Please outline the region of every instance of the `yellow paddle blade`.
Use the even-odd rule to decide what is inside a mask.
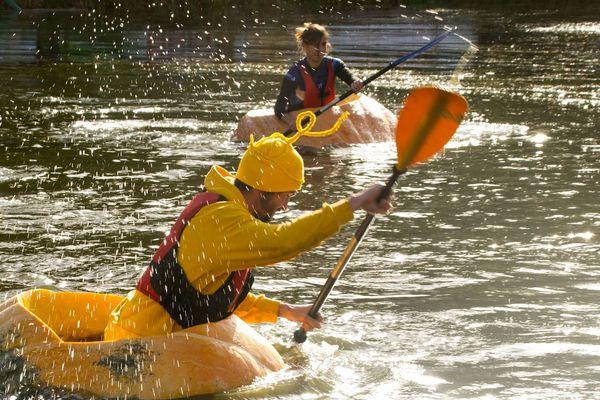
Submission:
[[[451,138],[463,119],[468,107],[467,101],[458,94],[433,87],[422,87],[412,91],[406,100],[400,112],[396,129],[396,141],[398,156],[397,168],[402,169],[424,161],[438,153]]]

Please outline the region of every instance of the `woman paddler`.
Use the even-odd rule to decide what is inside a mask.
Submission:
[[[112,313],[105,331],[104,339],[109,341],[166,334],[197,325],[220,321],[233,313],[247,322],[275,322],[279,317],[303,323],[305,330],[320,327],[320,319],[309,317],[310,305],[291,305],[253,293],[252,289],[254,269],[295,258],[300,254],[316,247],[353,219],[355,212],[361,209],[370,213],[386,213],[391,206],[388,200],[376,201],[383,186],[375,185],[332,204],[324,203],[322,207],[297,218],[275,224],[269,222],[276,213],[287,209],[289,200],[304,184],[304,166],[302,158],[292,145],[300,136],[325,136],[335,132],[348,115],[343,113],[332,129],[321,132],[310,132],[317,118],[309,110],[298,115],[296,123],[297,134],[288,138],[278,132],[254,142],[252,136],[235,175],[218,166],[213,166],[204,180],[205,191],[196,194],[177,220],[170,233],[162,242],[136,286]],[[309,120],[303,127],[299,124],[305,117]]]
[[[326,56],[331,49],[329,41],[329,34],[324,26],[308,22],[296,29],[295,35],[298,48],[306,57],[294,64],[285,75],[274,109],[277,118],[282,119],[285,113],[306,108],[322,107],[336,98],[335,83],[335,77],[340,78],[356,92],[360,91],[363,86],[362,81],[353,76],[341,59]],[[289,123],[294,121],[285,121]]]

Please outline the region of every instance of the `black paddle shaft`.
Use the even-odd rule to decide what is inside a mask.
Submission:
[[[356,250],[362,241],[374,218],[373,214],[369,213],[365,218],[355,233],[350,243],[346,248],[336,267],[332,270],[308,314],[311,317],[316,319],[320,310],[333,288],[339,277],[351,259]],[[399,177],[407,171],[406,169],[400,169],[395,165],[392,174],[377,198],[378,202],[389,197],[391,193],[392,189]],[[305,330],[302,327],[294,332],[294,340],[298,343],[303,343],[307,338]]]

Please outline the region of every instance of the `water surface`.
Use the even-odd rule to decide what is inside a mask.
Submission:
[[[558,10],[502,9],[439,9],[434,13],[402,8],[343,15],[331,22],[318,14],[305,16],[330,26],[334,51],[364,78],[439,33],[447,23],[481,47],[477,56],[464,68],[460,92],[470,101],[471,113],[441,157],[409,172],[396,192],[396,210],[375,223],[323,310],[328,322],[299,349],[289,342],[295,325],[285,322],[257,327],[279,348],[291,368],[248,387],[217,398],[448,399],[480,398],[501,399],[595,398],[600,367],[599,245],[599,92],[598,85],[600,14],[594,7],[564,7]],[[164,234],[214,163],[233,170],[245,146],[228,140],[239,118],[250,109],[272,106],[284,72],[297,57],[290,30],[301,21],[280,15],[234,22],[227,20],[182,25],[146,24],[57,13],[38,13],[0,17],[0,227],[0,289],[4,298],[33,287],[124,293],[130,290]],[[334,201],[387,176],[395,155],[392,143],[337,148],[306,157],[307,184],[284,219],[318,207],[324,201]],[[360,221],[359,217],[320,248],[290,262],[258,271],[255,291],[291,303],[311,302]],[[366,91],[395,112],[410,89],[424,83],[447,83],[465,47],[461,39],[454,38],[374,82]],[[5,393],[23,399],[38,390],[25,383],[6,385]]]

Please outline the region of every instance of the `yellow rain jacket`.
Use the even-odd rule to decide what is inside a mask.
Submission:
[[[247,208],[243,194],[233,185],[234,177],[221,167],[216,166],[211,168],[205,179],[206,191],[220,194],[228,200],[205,206],[192,218],[180,237],[177,259],[188,279],[201,293],[212,294],[224,283],[232,271],[273,264],[290,259],[319,245],[323,240],[337,232],[341,226],[354,218],[347,199],[331,204],[324,203],[320,209],[289,221],[277,224],[265,223],[253,217]],[[177,331],[182,329],[158,303],[137,290],[133,290],[112,313],[105,331],[105,341],[164,334]],[[280,302],[250,293],[235,311],[236,315],[250,323],[277,321]]]

